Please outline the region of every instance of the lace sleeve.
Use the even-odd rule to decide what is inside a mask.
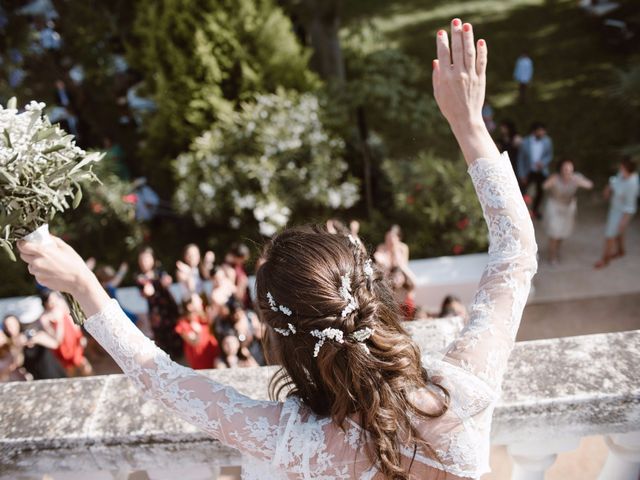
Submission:
[[[228,445],[263,461],[271,461],[275,451],[282,406],[280,402],[257,401],[242,395],[233,388],[225,386],[174,362],[130,322],[115,300],[111,300],[102,311],[85,321],[86,328],[114,359],[133,383],[149,398],[155,399],[170,411]]]
[[[535,236],[529,213],[520,191],[507,154],[503,153],[499,159],[478,159],[468,169],[475,187],[489,230],[489,259],[470,309],[469,322],[447,352],[445,359],[470,372],[486,382],[493,389],[499,388],[505,371],[531,285],[531,280],[537,269]]]

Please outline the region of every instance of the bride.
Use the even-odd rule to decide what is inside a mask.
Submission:
[[[288,229],[270,242],[264,253],[266,261],[257,273],[257,292],[260,314],[267,329],[265,342],[272,361],[282,367],[271,383],[272,398],[287,397],[284,401],[255,401],[232,389],[175,363],[133,325],[72,248],[59,239],[48,247],[22,242],[18,249],[38,282],[50,288],[72,293],[89,317],[84,326],[113,357],[133,383],[172,412],[244,454],[243,479],[445,479],[478,478],[489,470],[490,426],[501,383],[536,267],[536,247],[533,228],[507,155],[500,155],[483,123],[481,112],[484,99],[487,46],[485,40],[474,41],[472,25],[453,19],[450,36],[442,29],[436,35],[438,59],[433,61],[434,96],[461,147],[490,231],[489,261],[471,307],[469,323],[441,359],[421,358],[419,349],[400,324],[393,296],[355,238],[336,236],[314,227]]]

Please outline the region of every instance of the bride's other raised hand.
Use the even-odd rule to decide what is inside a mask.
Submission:
[[[433,60],[433,86],[435,99],[442,113],[447,120],[468,162],[480,157],[493,157],[499,154],[484,124],[482,117],[482,109],[484,102],[486,85],[487,47],[486,40],[480,39],[476,43],[474,39],[473,26],[469,23],[462,23],[460,19],[456,18],[451,21],[451,39],[445,30],[439,30],[436,35],[437,59]]]

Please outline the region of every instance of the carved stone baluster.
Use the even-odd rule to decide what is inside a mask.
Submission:
[[[579,444],[579,438],[557,438],[553,439],[518,443],[507,446],[507,450],[512,459],[514,464],[512,476],[512,480],[544,480],[546,470],[555,462],[557,455],[562,452],[576,449]]]
[[[640,477],[640,432],[631,432],[629,433],[608,435],[604,438],[609,449],[609,454],[602,470],[597,480],[638,480]]]
[[[220,469],[218,465],[194,464],[189,465],[189,464],[184,463],[174,468],[167,468],[147,469],[146,471],[150,480],[173,480],[178,479],[201,480],[210,480],[218,478]]]

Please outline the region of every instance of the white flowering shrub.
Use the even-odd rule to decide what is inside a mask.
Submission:
[[[293,213],[306,207],[349,208],[359,199],[357,182],[347,174],[347,165],[342,156],[344,146],[342,140],[327,133],[320,119],[320,107],[316,96],[309,93],[299,94],[280,90],[277,94],[259,95],[254,102],[244,103],[239,111],[217,122],[213,128],[195,139],[188,152],[180,155],[174,162],[177,185],[174,201],[176,209],[181,213],[191,215],[199,227],[211,222],[225,221],[233,228],[250,227],[249,222],[263,235],[270,236],[286,225]]]

